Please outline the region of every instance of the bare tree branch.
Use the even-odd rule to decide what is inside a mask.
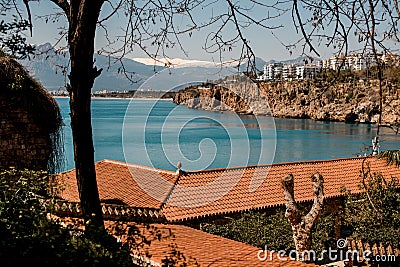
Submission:
[[[69,21],[70,21],[70,6],[68,1],[66,0],[50,0],[54,3],[59,7],[62,9],[66,16]]]

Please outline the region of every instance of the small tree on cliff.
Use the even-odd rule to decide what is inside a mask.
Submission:
[[[285,215],[292,227],[293,237],[298,255],[301,261],[310,261],[310,255],[304,252],[311,250],[311,231],[318,219],[322,211],[324,205],[323,176],[317,173],[311,177],[314,197],[314,201],[310,211],[307,215],[301,216],[297,205],[294,198],[294,178],[291,173],[282,179],[282,185],[286,202],[286,211]]]

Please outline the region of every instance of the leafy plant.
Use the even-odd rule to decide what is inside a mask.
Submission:
[[[386,163],[397,166],[400,166],[400,150],[387,150],[378,154],[377,157],[379,159],[384,159],[388,162]]]
[[[43,172],[37,172],[26,170],[9,169],[0,171],[0,233],[1,237],[0,244],[0,257],[2,261],[2,266],[16,266],[28,263],[34,266],[133,266],[129,248],[119,244],[110,236],[100,233],[103,239],[107,239],[109,243],[95,241],[86,237],[82,231],[77,228],[78,223],[70,222],[66,228],[61,225],[61,221],[53,219],[50,214],[55,200],[54,195],[56,188],[49,187],[49,177]]]
[[[399,180],[394,177],[385,178],[379,173],[372,173],[371,173],[368,167],[364,174],[364,182],[360,188],[366,191],[358,195],[348,194],[346,200],[345,219],[346,225],[353,230],[352,237],[360,238],[364,241],[372,244],[381,242],[385,244],[390,244],[396,247],[400,247],[400,201]]]
[[[20,20],[17,16],[13,16],[13,20],[10,22],[6,22],[3,20],[0,21],[0,45],[3,46],[3,50],[2,55],[5,52],[16,56],[21,59],[28,58],[35,51],[35,47],[31,45],[26,43],[26,39],[23,34],[23,32],[28,30],[31,25],[27,20]]]
[[[244,213],[238,218],[225,218],[229,221],[224,224],[218,224],[206,223],[201,225],[201,229],[204,231],[242,242],[261,248],[267,245],[268,249],[279,250],[289,250],[294,249],[294,245],[291,227],[284,215],[284,210],[279,210],[270,214],[259,212],[249,211],[251,212]]]
[[[288,252],[295,249],[292,230],[288,221],[285,217],[285,211],[279,208],[274,211],[266,212],[259,212],[251,211],[243,214],[238,218],[229,218],[227,223],[221,224],[205,223],[201,225],[201,229],[207,232],[242,242],[264,249],[266,244],[268,249],[277,251],[284,250]],[[336,243],[335,229],[335,225],[338,221],[339,211],[335,212],[324,212],[317,222],[312,232],[312,249],[318,253]],[[302,204],[301,210],[309,210],[309,208]]]

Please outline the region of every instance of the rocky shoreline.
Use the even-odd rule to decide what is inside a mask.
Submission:
[[[291,82],[266,82],[257,84],[255,88],[248,89],[251,86],[236,83],[226,86],[208,84],[204,86],[195,86],[177,92],[173,98],[173,102],[180,105],[185,105],[191,108],[207,110],[222,111],[228,110],[242,114],[271,115],[275,117],[290,118],[304,118],[316,120],[349,122],[354,123],[377,123],[379,118],[379,85],[377,81],[364,81],[330,84],[319,81],[293,81]],[[396,125],[400,124],[400,90],[398,84],[385,84],[383,94],[382,123]]]

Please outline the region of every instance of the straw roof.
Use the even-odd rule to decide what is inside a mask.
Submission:
[[[0,97],[7,99],[7,106],[0,107],[8,110],[19,109],[25,110],[30,114],[31,114],[35,122],[45,135],[50,135],[52,150],[48,166],[50,171],[56,171],[59,166],[59,160],[61,144],[61,133],[62,119],[59,107],[55,100],[36,80],[32,78],[24,67],[14,59],[0,53]]]

